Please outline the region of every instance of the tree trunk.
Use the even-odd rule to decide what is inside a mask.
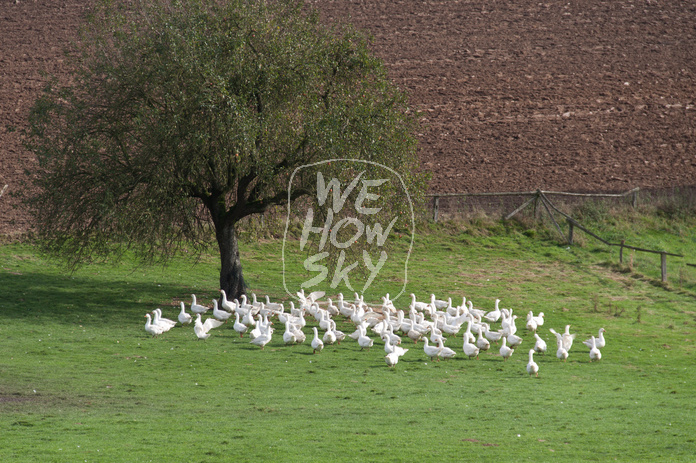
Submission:
[[[246,286],[244,281],[237,239],[235,225],[231,223],[225,223],[218,226],[216,230],[216,236],[219,248],[221,261],[220,280],[220,288],[225,290],[228,300],[240,299],[241,295],[246,293]]]

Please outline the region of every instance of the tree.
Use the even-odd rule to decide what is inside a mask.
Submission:
[[[413,132],[415,119],[404,94],[389,81],[383,63],[369,52],[367,39],[348,25],[323,26],[316,12],[300,1],[189,0],[185,1],[148,0],[140,2],[103,2],[96,6],[71,54],[74,70],[70,84],[51,84],[33,106],[30,117],[26,146],[36,154],[40,167],[33,177],[39,192],[29,200],[39,235],[48,253],[66,258],[72,266],[89,259],[118,255],[130,248],[146,262],[165,260],[185,245],[201,252],[215,236],[221,257],[220,286],[234,299],[245,292],[236,228],[242,218],[316,192],[316,171],[306,170],[288,199],[287,180],[299,166],[346,155],[390,165],[409,182],[419,182]],[[323,164],[324,174],[341,177],[345,172],[328,172]]]

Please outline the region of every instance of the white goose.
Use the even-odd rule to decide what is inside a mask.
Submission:
[[[283,335],[283,340],[285,344],[294,344],[297,342],[297,338],[292,327],[290,322],[286,320],[285,325],[285,331]]]
[[[495,302],[495,308],[484,315],[484,317],[488,322],[493,323],[497,323],[501,316],[501,310],[499,309],[499,305],[500,299],[496,299]]]
[[[309,308],[313,304],[319,299],[325,295],[325,291],[317,291],[313,292],[306,296],[305,297],[304,290],[300,290],[302,291],[296,293],[299,299],[300,305],[303,307]]]
[[[271,310],[275,312],[282,311],[284,308],[282,303],[277,303],[271,302],[269,297],[267,294],[265,297],[266,301],[265,305],[267,309]]]
[[[337,344],[340,344],[345,339],[346,335],[343,331],[337,329],[337,327],[336,323],[332,318],[331,320],[330,319],[331,323],[330,329],[334,334],[335,335]]]
[[[323,297],[324,297],[325,293],[324,291],[314,291],[307,296],[307,300],[308,300],[312,303],[316,302],[318,300]]]
[[[383,319],[383,315],[379,313],[374,311],[373,307],[366,306],[365,314],[363,319],[367,322],[369,327],[373,328],[377,325],[381,323],[382,325],[384,324]]]
[[[479,333],[476,344],[480,351],[487,351],[490,347],[490,342],[483,335],[483,330],[478,332]]]
[[[485,336],[489,341],[497,343],[503,336],[503,330],[491,331],[487,324],[484,333]]]
[[[326,310],[322,309],[318,309],[317,311],[317,315],[318,319],[317,320],[319,323],[319,327],[323,330],[328,330],[330,326],[330,321],[331,319],[329,314]]]
[[[577,333],[570,334],[569,330],[571,325],[566,325],[564,334],[557,333],[553,328],[548,330],[555,335],[557,339],[557,342],[561,342],[564,349],[569,352],[572,346],[574,338],[575,339]]]
[[[389,354],[393,352],[394,352],[394,346],[392,345],[388,336],[383,336],[385,354]]]
[[[365,310],[363,306],[361,305],[357,305],[350,318],[354,325],[357,325],[364,321],[363,320],[365,315]]]
[[[284,308],[281,303],[281,309],[276,312],[276,316],[280,322],[281,324],[285,324],[286,322],[291,321],[291,315],[285,312]]]
[[[367,327],[367,323],[365,322],[361,322],[356,325],[356,330],[352,333],[348,335],[351,338],[357,341],[360,336],[362,333],[362,329],[366,329]]]
[[[387,330],[382,333],[381,337],[384,339],[388,339],[389,343],[396,345],[402,344],[401,343],[401,337],[395,334],[394,335],[393,329],[390,325],[387,329]]]
[[[484,317],[486,312],[484,310],[476,308],[473,307],[473,303],[471,300],[467,300],[469,301],[466,301],[467,309],[468,313],[475,317],[477,317],[481,319]]]
[[[463,335],[465,341],[467,341],[471,343],[475,343],[476,342],[476,338],[472,333],[471,329],[472,327],[472,323],[471,321],[467,321],[467,327]]]
[[[534,319],[537,325],[537,327],[539,327],[543,326],[544,322],[544,313],[542,312],[538,312],[540,313],[536,316],[534,316]]]
[[[526,366],[526,369],[529,375],[535,374],[536,377],[538,377],[539,366],[538,365],[533,359],[533,355],[535,352],[535,350],[530,348],[529,353],[529,360]]]
[[[361,331],[360,335],[357,340],[362,350],[366,348],[369,350],[372,346],[373,344],[373,340],[366,335],[366,330],[361,324]]]
[[[181,310],[178,316],[178,320],[182,325],[189,324],[193,321],[191,314],[186,313],[185,309],[185,305],[183,301],[181,301],[180,304],[181,306]]]
[[[212,313],[214,318],[220,321],[226,322],[224,321],[226,321],[231,317],[232,313],[224,310],[220,310],[218,307],[217,299],[213,299],[213,311]]]
[[[220,289],[221,297],[221,302],[220,304],[222,309],[231,313],[236,311],[237,304],[232,301],[228,301],[225,290]]]
[[[563,340],[564,348],[568,351],[570,351],[571,347],[572,347],[573,341],[577,335],[577,333],[570,334],[569,330],[571,325],[565,325],[565,330],[562,336],[563,336]]]
[[[293,325],[298,326],[303,329],[306,325],[306,321],[305,317],[304,312],[299,309],[295,309],[297,312],[296,316],[292,314],[292,300],[291,302],[291,314],[289,320]]]
[[[424,338],[424,347],[423,349],[425,354],[429,357],[430,357],[431,361],[437,358],[439,362],[439,355],[438,355],[440,351],[439,342],[437,346],[430,346],[428,343],[428,339],[426,338],[428,337]]]
[[[422,339],[426,339],[423,332],[414,329],[410,329],[407,333],[407,336],[411,339],[417,344],[418,341]]]
[[[390,296],[388,292],[386,295],[382,297],[382,306],[383,312],[388,313],[396,313],[397,310],[390,298]]]
[[[248,326],[256,326],[257,322],[251,309],[247,310],[243,310],[242,318],[241,319],[241,323],[242,323]],[[261,315],[259,315],[259,319],[262,319]]]
[[[385,345],[384,349],[386,354],[396,353],[399,356],[403,356],[410,349],[400,347],[400,346],[391,343],[388,337],[385,337]]]
[[[306,340],[306,335],[298,325],[291,324],[291,328],[298,344],[303,344]]]
[[[442,331],[435,326],[434,325],[431,329],[429,340],[434,344],[437,344],[439,339],[442,339],[443,343],[447,340],[443,335]]]
[[[417,311],[422,311],[429,307],[429,304],[424,302],[416,301],[416,297],[414,293],[410,293],[411,299],[411,307],[412,307]]]
[[[515,334],[511,334],[506,337],[509,347],[514,349],[520,345],[524,339],[520,337]]]
[[[312,329],[314,333],[314,337],[312,341],[311,342],[311,346],[313,349],[313,354],[315,354],[318,352],[316,351],[321,352],[321,351],[324,347],[324,345],[323,341],[319,338],[318,331],[316,327],[313,327]]]
[[[152,313],[153,315],[153,319],[152,324],[156,325],[162,328],[163,332],[167,332],[176,325],[176,322],[167,318],[162,318],[162,312],[160,308],[156,308]]]
[[[506,318],[501,322],[501,326],[504,334],[507,336],[511,334],[515,334],[517,330],[515,321],[518,317],[515,315],[511,315]]]
[[[354,305],[344,302],[342,293],[339,293],[339,297],[337,302],[337,306],[340,312],[343,316],[347,318],[351,318],[354,313],[356,309]]]
[[[390,367],[394,367],[398,362],[400,357],[397,353],[393,352],[392,352],[385,355],[385,360],[386,364]]]
[[[296,308],[293,301],[289,301],[290,307],[290,315],[294,317],[300,317],[300,315],[304,315],[305,313],[305,309],[301,308]]]
[[[266,305],[265,302],[259,302],[259,304],[258,313],[259,313],[267,317],[272,317],[276,315],[277,315],[277,311],[269,309]]]
[[[547,350],[547,345],[545,341],[536,333],[534,333],[534,334],[536,341],[533,349],[538,353],[545,353]]]
[[[331,345],[335,343],[337,339],[336,336],[335,332],[331,329],[330,328],[325,331],[322,341],[323,339],[324,344],[329,345]]]
[[[597,361],[601,360],[601,354],[600,350],[596,347],[596,339],[593,335],[591,338],[592,344],[592,346],[589,353],[590,361],[591,362],[596,360]]]
[[[258,313],[257,318],[255,323],[255,327],[249,334],[250,338],[253,339],[258,336],[262,335],[264,332],[268,331],[273,332],[272,324],[268,318],[269,317],[259,314]],[[243,318],[241,323],[247,324]]]
[[[145,326],[145,330],[146,332],[154,337],[158,336],[164,332],[162,328],[160,326],[154,325],[153,325],[151,321],[151,317],[150,313],[145,314],[146,321]]]
[[[248,303],[246,294],[242,294],[239,301],[235,300],[235,310],[240,310],[242,316],[248,312],[254,317],[256,310],[253,305]]]
[[[251,303],[252,307],[259,309],[261,308],[261,302],[257,300],[257,298],[256,294],[252,292],[251,297],[252,295],[252,299]]]
[[[331,298],[327,298],[327,309],[326,309],[329,315],[333,317],[339,315],[340,313],[337,306],[333,304],[333,302]]]
[[[233,327],[236,332],[240,334],[240,338],[242,338],[244,333],[247,331],[248,327],[244,324],[240,322],[240,317],[238,312],[235,312],[235,321]]]
[[[445,321],[449,324],[455,326],[460,326],[464,324],[467,320],[471,320],[472,316],[464,311],[464,309],[456,308],[452,311],[448,310],[444,312]]]
[[[502,344],[499,350],[500,355],[502,356],[505,361],[514,353],[514,349],[511,348],[506,345],[506,337],[502,337]]]
[[[397,313],[396,330],[401,332],[405,334],[410,330],[411,330],[415,322],[414,318],[415,316],[415,309],[411,309],[409,312],[409,316],[410,317],[406,318],[403,310],[398,310]]]
[[[457,335],[461,329],[461,325],[449,324],[446,320],[444,315],[440,315],[438,318],[438,322],[442,322],[438,324],[438,325],[441,330],[445,333],[451,335]],[[471,326],[469,326],[469,330],[471,333]]]
[[[457,306],[453,306],[451,300],[451,298],[448,298],[448,302],[449,304],[445,311],[449,316],[457,317],[465,311],[466,310],[462,308]]]
[[[526,324],[526,329],[530,331],[536,332],[538,325],[532,311],[529,311],[527,315]]]
[[[436,299],[435,295],[431,293],[431,297],[430,304],[432,308],[439,310],[446,309],[447,307],[451,305],[451,298],[449,302],[447,301]]]
[[[480,351],[480,348],[475,344],[471,343],[465,336],[464,338],[463,347],[463,351],[469,360],[473,357],[479,358],[478,357]]]
[[[270,324],[261,326],[261,333],[249,342],[262,348],[260,350],[264,350],[265,345],[267,345],[272,339],[272,334],[273,330]]]
[[[473,315],[473,319],[471,322],[471,333],[477,336],[477,335],[485,329],[488,324],[481,321],[481,317],[477,315]]]
[[[600,349],[604,348],[606,343],[605,342],[604,334],[605,330],[604,328],[600,328],[599,331],[598,335],[595,339],[595,344],[596,348]],[[592,340],[591,338],[584,341],[583,342],[587,347],[591,348],[592,346]]]
[[[201,320],[201,314],[197,313],[194,327],[194,331],[198,339],[207,339],[210,335],[209,331],[220,326],[224,323],[214,318],[209,318],[203,323]]]
[[[442,339],[438,339],[438,344],[439,350],[438,357],[445,359],[453,358],[456,354],[456,353],[453,349],[444,346]]]
[[[568,357],[568,351],[564,348],[562,339],[558,339],[560,340],[557,340],[557,351],[556,356],[561,360],[566,361]]]
[[[191,311],[195,314],[202,314],[208,311],[209,309],[210,308],[197,304],[197,300],[195,294],[190,295],[192,296]]]

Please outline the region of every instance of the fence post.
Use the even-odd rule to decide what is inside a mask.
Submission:
[[[440,197],[436,196],[434,198],[434,208],[433,217],[434,222],[437,222],[438,218],[439,208],[439,198]]]
[[[667,273],[666,258],[667,256],[665,252],[661,252],[661,272],[662,282],[666,282],[667,280]]]
[[[637,190],[633,192],[632,197],[632,205],[633,209],[635,209],[637,208],[638,194],[638,190]]]
[[[568,227],[569,225],[568,238],[568,243],[569,245],[573,245],[574,226],[571,220],[569,219],[567,219]]]
[[[625,240],[621,240],[620,247],[619,257],[620,263],[623,263],[623,245],[625,244]]]

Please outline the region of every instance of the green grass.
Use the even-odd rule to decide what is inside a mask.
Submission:
[[[461,358],[461,335],[447,343],[460,353],[454,360],[432,363],[419,345],[411,348],[394,369],[386,367],[382,342],[363,352],[352,339],[313,356],[310,345],[282,346],[281,327],[263,351],[236,336],[230,325],[217,329],[207,341],[197,341],[191,327],[178,327],[156,339],[145,335],[143,314],[159,306],[170,319],[176,317],[179,300],[189,301],[192,292],[207,305],[217,294],[217,258],[212,253],[196,265],[191,257],[179,256],[165,268],[132,268],[129,263],[91,265],[71,274],[44,258],[29,244],[10,244],[0,247],[0,409],[0,460],[17,462],[267,461],[386,461],[502,459],[513,461],[622,461],[651,460],[690,461],[696,451],[696,375],[693,368],[696,349],[696,301],[691,274],[682,274],[682,284],[660,284],[650,272],[616,266],[618,252],[587,241],[571,248],[542,239],[516,225],[448,223],[421,226],[410,260],[406,295],[395,303],[405,309],[410,291],[425,300],[431,292],[459,303],[464,295],[480,308],[492,309],[495,297],[514,309],[525,341],[509,361],[503,362],[495,347],[475,361]],[[288,300],[282,285],[281,245],[276,241],[256,240],[242,245],[246,279],[255,293]],[[545,312],[546,323],[539,333],[553,347],[555,339],[547,328],[562,330],[566,323],[579,335],[565,364],[552,354],[534,356],[540,367],[540,378],[528,378],[525,367],[533,338],[521,325],[528,310]],[[648,222],[633,231],[667,243],[694,240],[694,229],[673,224],[668,231]],[[401,267],[386,267],[372,287],[375,293],[395,293],[404,281]],[[583,341],[601,327],[606,328],[607,345],[600,363],[590,363]],[[389,252],[406,252],[405,239]],[[342,319],[338,328],[351,333],[351,325]]]

